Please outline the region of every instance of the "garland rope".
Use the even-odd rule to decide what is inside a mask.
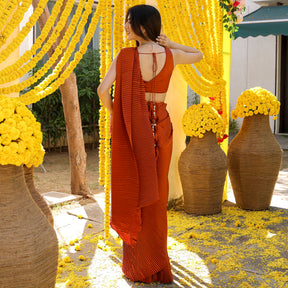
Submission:
[[[105,194],[105,202],[104,225],[104,238],[107,239],[109,238],[110,220],[110,202],[111,180],[111,149],[110,118],[110,113],[106,108],[105,119],[105,160],[105,184],[104,188]],[[106,72],[110,66],[112,62],[112,0],[108,0],[106,3],[105,27],[106,37],[105,35],[106,45]],[[110,93],[111,95],[111,90]]]
[[[187,0],[183,1],[167,0],[157,0],[158,5],[163,21],[164,31],[171,40],[186,45],[194,47],[201,50],[204,56],[201,62],[191,65],[179,65],[179,68],[184,78],[193,91],[200,95],[210,99],[210,104],[216,109],[223,119],[226,126],[227,123],[226,98],[226,91],[225,87],[226,83],[223,78],[223,38],[222,13],[217,0],[210,1],[206,0]]]
[[[14,14],[10,17],[9,21],[5,23],[4,27],[2,29],[0,41],[0,46],[4,44],[6,40],[11,35],[15,28],[19,25],[20,21],[29,8],[32,3],[32,0],[25,0],[27,1],[22,1],[21,5],[17,3],[18,5],[16,10],[14,10]],[[1,23],[0,26],[1,28]]]
[[[33,27],[40,16],[43,12],[44,8],[49,0],[41,0],[35,10],[33,14],[30,16],[28,21],[22,29],[18,34],[7,47],[0,52],[0,63],[1,63],[8,58],[8,57],[23,41]],[[60,5],[59,12],[61,7],[63,0],[59,0],[59,4],[57,0],[57,5],[55,4],[56,7]],[[55,17],[53,17],[53,11],[52,13],[47,22],[52,21],[50,20]],[[36,42],[42,38],[43,38],[43,34],[41,34],[36,40]],[[18,20],[19,25],[22,19],[18,19]],[[33,52],[31,56],[27,58],[27,61],[30,57],[34,54]],[[15,70],[11,68],[12,72]],[[25,52],[28,53],[29,49]],[[2,75],[1,71],[0,70],[0,75]],[[44,41],[46,37],[42,40]],[[51,30],[49,29],[48,33]],[[43,30],[40,32],[43,33]],[[20,67],[18,66],[13,66],[16,67]]]
[[[0,89],[0,93],[6,94],[8,92],[18,92],[22,90],[26,87],[28,87],[35,83],[37,80],[44,76],[57,60],[59,55],[61,55],[63,49],[65,49],[70,38],[73,33],[77,23],[81,15],[85,2],[84,0],[81,0],[78,6],[75,14],[72,19],[70,24],[64,36],[52,55],[41,69],[38,70],[33,76],[22,82],[18,84],[8,87],[4,89]],[[39,53],[34,56],[33,59],[19,69],[15,70],[15,67],[7,67],[0,75],[7,71],[9,69],[13,76],[9,75],[9,82],[23,76],[29,71],[35,67],[38,62],[42,59],[56,41],[64,27],[69,15],[72,10],[74,2],[73,0],[69,0],[66,5],[65,12],[60,16],[60,20],[51,34],[48,40],[44,45]],[[52,18],[49,24],[52,23],[46,28],[45,26],[42,30],[47,29],[44,35],[48,35],[51,28],[55,20]],[[28,51],[31,53],[26,53],[31,55],[32,51],[36,51],[36,47],[42,44],[45,39],[41,37],[39,42],[37,46],[32,49]],[[26,59],[28,55],[20,61],[17,61],[13,66],[14,66],[19,62],[18,65],[21,65]],[[58,3],[57,11],[59,12],[61,7]],[[58,16],[55,12],[56,18]],[[12,71],[17,71],[15,73]]]

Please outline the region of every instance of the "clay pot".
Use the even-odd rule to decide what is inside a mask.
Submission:
[[[183,190],[184,202],[184,208],[187,213],[202,215],[212,214],[221,212],[222,208],[222,202],[224,185],[226,177],[228,161],[224,152],[217,143],[216,134],[211,132],[206,132],[203,138],[191,137],[191,139],[185,150],[181,154],[178,165]]]
[[[254,210],[259,210],[268,209],[270,205],[275,185],[281,165],[282,154],[282,150],[271,130],[269,123],[269,116],[260,114],[251,116],[244,117],[243,123],[239,132],[231,142],[228,151],[228,170],[237,206],[243,209]]]
[[[34,182],[34,172],[33,174],[34,169],[33,166],[32,166],[28,168],[28,167],[24,165],[24,171],[25,181],[28,189],[33,199],[38,206],[44,214],[52,226],[54,225],[54,221],[52,213],[48,205],[39,192],[36,188]]]
[[[55,287],[57,271],[58,255],[58,242],[56,234],[49,222],[32,198],[28,190],[26,185],[22,166],[6,165],[0,165],[0,211],[1,215],[0,228],[0,245],[1,249],[0,266],[0,288],[16,288],[21,287],[38,288],[42,287],[49,288]]]

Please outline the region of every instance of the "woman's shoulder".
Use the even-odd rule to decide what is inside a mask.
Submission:
[[[126,48],[122,48],[120,51],[120,53],[129,53],[136,50],[137,47],[124,47]]]
[[[121,57],[129,56],[130,55],[134,53],[135,53],[136,49],[136,47],[124,47],[126,48],[122,48],[118,54],[118,58]]]

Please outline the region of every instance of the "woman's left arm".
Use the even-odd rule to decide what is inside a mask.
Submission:
[[[157,39],[158,44],[171,49],[173,50],[174,65],[181,64],[192,64],[198,62],[203,58],[203,54],[198,50],[192,47],[183,45],[172,41],[164,34],[160,34]]]
[[[113,61],[108,71],[100,84],[97,89],[97,93],[103,104],[108,110],[112,116],[113,110],[113,102],[110,95],[109,91],[113,84],[116,79],[116,68],[117,56]]]

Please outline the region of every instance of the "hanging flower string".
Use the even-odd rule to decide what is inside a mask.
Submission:
[[[59,14],[61,7],[63,3],[63,0],[60,0],[55,3],[51,14],[42,30],[40,35],[32,46],[30,50],[25,51],[23,55],[12,64],[8,66],[0,71],[0,83],[4,83],[15,79],[22,76],[34,67],[37,63],[42,57],[36,61],[34,56],[37,55],[37,50],[39,50],[47,37],[53,26],[55,21]],[[0,52],[0,58],[1,62],[3,61],[15,50],[28,34],[29,30],[24,28],[27,26],[33,28],[32,24],[34,25],[43,11],[43,9],[37,9],[40,6],[37,7],[35,11],[29,19],[29,23],[24,27],[16,38],[9,44],[7,48]],[[44,48],[47,52],[53,43],[52,41],[55,41],[59,35],[53,38],[51,42],[48,38],[45,44],[39,52]],[[58,29],[62,30],[63,25],[60,20],[56,26],[54,30]],[[70,8],[73,1],[69,0],[65,6]],[[25,63],[28,68],[24,72],[22,67]],[[16,74],[14,78],[12,78],[12,74]],[[53,37],[52,34],[49,38]]]
[[[12,17],[10,17],[9,21],[5,23],[4,28],[2,28],[0,40],[0,46],[4,44],[6,40],[11,35],[14,30],[19,24],[24,15],[27,11],[32,3],[32,0],[27,0],[25,1],[21,1],[21,4],[18,4],[17,8]],[[0,24],[0,27],[4,27],[2,26]]]
[[[90,13],[92,9],[92,5],[86,5],[86,9],[80,22],[78,23],[80,18],[86,1],[85,0],[81,0],[78,5],[76,11],[64,36],[61,40],[59,44],[56,48],[53,54],[43,66],[31,77],[21,83],[0,89],[0,93],[4,93],[7,94],[13,92],[18,92],[33,84],[39,79],[44,76],[47,72],[55,63],[61,54],[64,49],[68,46],[68,42],[70,38],[74,32],[75,27],[77,27],[76,33],[73,37],[74,43],[80,39],[81,35],[81,29],[85,26],[86,22],[86,16]],[[45,54],[49,50],[51,46],[56,40],[60,32],[54,33],[57,29],[56,27],[48,41],[41,50],[29,63],[27,66],[29,65],[28,69],[37,63]],[[24,75],[24,72],[21,71],[21,67],[18,71],[19,77]],[[69,10],[71,11],[73,7],[73,1],[71,1],[71,5]],[[47,84],[49,78],[47,78],[44,83]],[[65,23],[66,16],[61,23]],[[62,31],[63,26],[59,27]],[[46,44],[49,45],[45,48]],[[71,54],[74,49],[72,51],[70,48]],[[70,45],[74,45],[72,42]],[[9,79],[11,81],[15,79]]]
[[[99,124],[99,132],[100,136],[99,145],[99,184],[103,186],[104,184],[105,186],[105,136],[106,132],[105,127],[105,117],[106,113],[105,108],[101,100],[100,101]],[[100,61],[100,79],[102,80],[104,77],[106,73],[106,34],[104,30],[105,28],[105,6],[103,3],[103,8],[100,9],[100,18],[101,16],[100,25],[101,30],[100,35],[100,50],[101,54]]]
[[[219,0],[219,4],[222,9],[224,10],[223,21],[224,27],[229,33],[231,38],[235,40],[235,32],[237,32],[239,28],[236,24],[242,23],[245,10],[245,0]]]
[[[72,39],[69,46],[65,52],[63,56],[57,65],[52,71],[54,72],[47,77],[38,85],[32,90],[20,96],[20,100],[27,105],[36,102],[50,94],[54,92],[58,87],[64,83],[79,62],[81,60],[87,49],[87,47],[92,38],[98,22],[99,18],[99,11],[98,7],[92,19],[87,33],[78,51],[74,55],[74,60],[71,61],[68,66],[63,72],[64,65],[68,62],[71,55],[74,50],[77,43],[76,39],[79,39],[83,31],[85,24],[86,23],[93,4],[93,0],[89,0],[85,7],[85,11],[82,16],[83,22],[77,26],[77,30]],[[48,84],[54,81],[50,86]],[[63,73],[59,76],[61,71]]]
[[[18,4],[18,0],[10,0],[5,2],[7,3],[2,11],[0,19],[0,25],[1,29],[0,31],[5,27],[5,23],[9,22],[9,18],[12,17],[13,17],[14,12],[18,10],[19,6]],[[2,42],[4,42],[8,39],[4,38],[4,37],[2,33],[0,39],[1,37]],[[26,0],[27,3],[28,0]]]
[[[189,0],[183,1],[167,0],[157,0],[158,5],[163,21],[164,33],[173,41],[186,45],[194,47],[202,52],[204,56],[201,61],[193,65],[179,65],[179,69],[190,87],[195,93],[210,99],[210,105],[216,109],[224,121],[223,132],[223,137],[225,132],[228,120],[227,117],[225,80],[223,78],[224,73],[223,60],[223,36],[222,13],[217,0],[208,1],[199,1]],[[175,20],[170,21],[171,17]],[[177,24],[177,30],[174,28]]]
[[[106,108],[106,112],[105,119],[106,117],[105,134],[105,184],[104,188],[105,194],[105,202],[104,225],[104,238],[108,240],[110,233],[109,234],[110,226],[110,203],[111,181],[111,142],[110,119],[110,113]],[[106,0],[106,7],[105,12],[106,10],[105,21],[105,29],[106,37],[105,35],[106,45],[106,73],[112,62],[112,0]]]
[[[43,12],[44,8],[49,0],[41,0],[31,16],[30,16],[28,21],[15,38],[9,43],[7,47],[0,52],[0,63],[4,61],[22,42],[34,26],[36,22],[40,16]],[[18,26],[22,20],[22,18],[18,18],[20,19],[15,19],[15,21],[18,21]],[[59,2],[57,1],[54,6],[52,12],[55,8],[54,7],[59,5],[55,5]],[[52,13],[47,22],[49,22],[50,17],[53,16],[53,11]],[[60,6],[61,8],[62,2],[63,1],[58,1],[60,2]],[[37,42],[37,41],[40,36],[34,41]],[[42,29],[41,34],[43,31]]]

